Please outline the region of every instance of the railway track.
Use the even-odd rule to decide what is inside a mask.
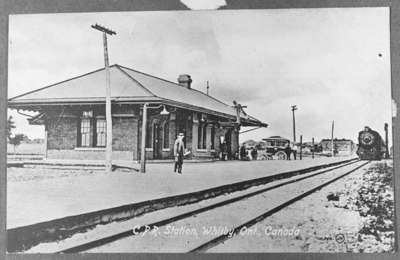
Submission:
[[[120,252],[143,252],[143,245],[147,249],[149,243],[154,245],[160,251],[170,252],[167,247],[172,246],[172,251],[204,252],[222,243],[238,234],[243,227],[250,227],[299,200],[308,196],[337,180],[338,180],[363,167],[369,163],[356,160],[335,166],[280,180],[258,186],[252,189],[229,195],[227,199],[220,199],[216,202],[212,199],[205,205],[167,218],[135,227],[110,235],[94,239],[75,245],[66,247],[56,253],[101,252],[113,252],[113,248],[125,248]],[[162,228],[173,226],[190,227],[194,230],[200,230],[199,226],[195,227],[194,223],[219,223],[223,227],[224,219],[235,223],[226,232],[211,237],[207,236],[200,237],[196,236],[191,239],[180,237],[173,238],[161,232]],[[242,210],[250,205],[257,205],[256,213],[249,210]],[[267,200],[276,197],[281,199],[268,204]],[[168,246],[164,243],[173,243]]]
[[[275,213],[300,200],[310,195],[328,185],[340,179],[361,168],[370,162],[366,162],[334,178],[308,190],[305,192],[275,207],[252,219],[240,225],[235,227],[231,234],[223,234],[196,247],[189,252],[204,252],[211,248],[216,246],[222,243],[232,237],[232,233],[234,235],[238,234],[243,227],[250,227]]]

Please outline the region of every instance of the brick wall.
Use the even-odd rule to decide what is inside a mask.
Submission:
[[[104,149],[102,150],[67,150],[49,149],[48,152],[48,158],[53,159],[61,159],[84,160],[104,160],[105,158],[105,153]],[[132,159],[133,157],[133,152],[131,151],[113,151],[112,156],[112,160],[128,160],[128,161],[132,160],[136,161],[136,159]]]
[[[51,118],[47,124],[48,134],[47,145],[48,149],[58,149],[71,150],[75,148],[77,143],[77,131],[78,123],[77,118]]]
[[[47,122],[48,137],[47,146],[49,151],[48,158],[83,159],[104,159],[104,150],[99,149],[85,150],[75,150],[77,145],[78,137],[79,117],[80,111],[63,111],[64,117],[59,118],[60,111],[53,111]],[[187,157],[188,159],[193,158],[213,157],[219,153],[220,136],[224,135],[226,130],[218,128],[215,131],[215,152],[211,152],[211,129],[207,126],[207,147],[206,151],[197,151],[197,142],[198,122],[197,113],[179,110],[172,112],[169,117],[161,117],[158,111],[149,111],[148,123],[158,122],[161,126],[167,120],[169,120],[169,150],[161,151],[162,159],[169,159],[173,158],[173,146],[178,132],[183,130],[186,134],[186,148],[192,151],[192,154]],[[122,115],[113,118],[113,158],[124,160],[140,160],[141,132],[141,116],[137,107],[129,108],[113,109]],[[232,151],[236,151],[238,147],[238,135],[232,130]],[[146,151],[146,159],[153,159],[153,151]]]
[[[48,158],[62,159],[65,155],[65,159],[78,159],[83,156],[86,159],[100,159],[104,157],[104,151],[77,151],[73,150],[77,147],[79,121],[79,117],[63,117],[61,118],[53,117],[48,120],[47,126],[48,132],[47,146],[49,151]],[[124,158],[130,160],[138,160],[138,138],[137,134],[138,124],[138,119],[133,117],[117,117],[113,119],[113,151],[128,152],[120,154]],[[114,156],[118,159],[118,153]],[[62,150],[69,151],[63,153]]]
[[[138,136],[137,138],[138,120],[139,119],[130,117],[126,118],[113,118],[113,150],[122,151],[133,151],[133,157],[137,159]]]

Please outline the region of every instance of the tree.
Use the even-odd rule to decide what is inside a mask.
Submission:
[[[25,136],[24,134],[17,134],[13,137],[9,137],[9,143],[13,145],[14,151],[14,155],[16,152],[16,147],[21,144],[21,143]]]
[[[9,116],[8,120],[7,121],[7,136],[8,140],[10,140],[12,133],[12,129],[15,129],[16,128],[15,123],[13,120],[12,116]]]

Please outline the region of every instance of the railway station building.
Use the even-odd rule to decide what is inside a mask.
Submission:
[[[138,161],[140,157],[142,132],[143,108],[147,104],[145,152],[147,159],[173,159],[173,146],[178,133],[183,132],[185,136],[184,140],[187,149],[191,151],[189,159],[197,159],[214,158],[218,156],[223,142],[229,154],[234,154],[239,150],[239,131],[241,126],[267,127],[266,123],[246,114],[236,106],[229,105],[213,97],[191,87],[192,80],[189,75],[180,75],[177,83],[163,79],[116,64],[110,67],[111,96],[112,108],[112,137],[113,159]],[[23,94],[12,98],[8,100],[8,107],[12,109],[37,112],[36,116],[28,119],[30,124],[44,126],[45,136],[46,158],[55,159],[83,159],[90,160],[105,159],[106,133],[105,104],[105,88],[106,76],[105,67],[98,70]]]

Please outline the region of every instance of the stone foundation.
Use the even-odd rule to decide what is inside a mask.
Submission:
[[[48,159],[62,159],[83,160],[104,160],[105,158],[105,150],[59,150],[49,149],[48,152]],[[137,160],[133,157],[134,155],[135,154],[131,151],[113,151],[112,155],[112,159],[115,160]]]

